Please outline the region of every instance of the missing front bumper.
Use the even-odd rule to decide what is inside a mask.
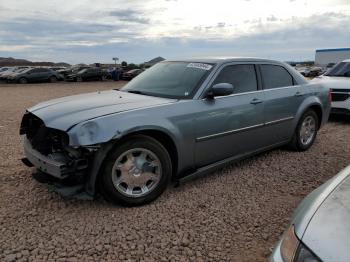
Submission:
[[[51,175],[57,178],[62,179],[66,178],[66,177],[74,171],[66,165],[67,164],[50,158],[42,154],[34,149],[33,148],[27,138],[24,138],[24,152],[27,159],[26,162],[30,161],[29,162],[38,169],[43,172]]]

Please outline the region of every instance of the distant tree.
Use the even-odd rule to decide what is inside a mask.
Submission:
[[[127,67],[128,65],[126,61],[122,61],[121,66],[123,67]]]

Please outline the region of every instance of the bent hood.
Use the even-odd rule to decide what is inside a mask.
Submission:
[[[324,201],[312,218],[303,236],[302,241],[323,261],[333,261],[342,262],[349,261],[350,255],[349,242],[350,244],[350,176],[348,176]]]
[[[160,105],[174,102],[177,100],[171,99],[161,98],[135,94],[113,90],[104,91],[71,96],[61,98],[47,101],[39,104],[27,110],[35,115],[45,122],[45,126],[61,130],[66,131],[73,126],[84,121],[111,114]]]

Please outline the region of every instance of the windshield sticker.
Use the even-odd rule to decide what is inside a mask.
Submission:
[[[212,67],[212,65],[201,63],[190,63],[186,66],[190,68],[195,68],[204,70],[208,70],[207,71],[211,69]]]

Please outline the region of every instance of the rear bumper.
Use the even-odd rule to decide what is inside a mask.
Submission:
[[[74,171],[66,165],[66,163],[55,160],[44,155],[34,149],[33,148],[27,138],[24,138],[24,152],[26,157],[29,161],[31,163],[38,169],[43,172],[53,176],[57,178],[62,179],[66,177]]]

